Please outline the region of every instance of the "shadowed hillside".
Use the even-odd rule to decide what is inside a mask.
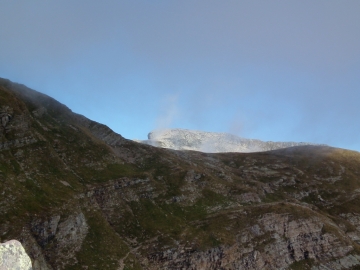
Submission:
[[[208,154],[199,152],[162,149],[124,139],[107,127],[77,114],[50,97],[0,78],[0,115],[1,119],[0,150],[0,242],[16,239],[21,242],[32,260],[34,269],[356,269],[360,264],[360,153],[323,146],[301,146],[260,153],[238,153]]]

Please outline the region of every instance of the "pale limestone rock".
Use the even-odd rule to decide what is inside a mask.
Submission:
[[[0,244],[0,270],[33,270],[32,266],[31,261],[20,242],[16,240],[10,240],[10,241]]]
[[[148,140],[143,140],[138,142],[158,147],[168,148],[176,150],[192,150],[210,153],[229,152],[255,152],[266,151],[290,147],[306,145],[313,145],[312,143],[296,142],[280,142],[264,141],[253,139],[248,139],[225,133],[208,132],[182,129],[165,129],[163,130],[157,130],[153,131],[148,134]]]

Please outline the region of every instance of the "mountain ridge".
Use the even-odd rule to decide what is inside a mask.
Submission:
[[[47,96],[6,80],[0,80],[1,146],[0,155],[0,243],[14,238],[19,240],[31,258],[34,269],[237,269],[355,269],[360,266],[360,153],[326,146],[309,145],[254,153],[207,153],[157,148],[127,140],[104,125],[73,113],[70,109]]]

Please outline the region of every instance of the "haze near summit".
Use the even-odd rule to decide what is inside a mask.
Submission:
[[[1,1],[0,6],[0,16],[3,22],[0,26],[0,76],[21,83],[55,98],[76,112],[107,125],[128,139],[145,139],[148,132],[154,129],[174,127],[217,132],[228,132],[244,137],[278,141],[306,141],[325,144],[360,151],[360,105],[360,4],[359,0],[337,1],[330,0],[308,1],[215,1],[211,0],[189,1],[64,1]]]

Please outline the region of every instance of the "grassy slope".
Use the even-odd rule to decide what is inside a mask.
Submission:
[[[15,127],[2,135],[2,144],[26,136],[33,136],[38,142],[0,152],[0,193],[3,197],[0,203],[1,240],[16,238],[21,234],[22,228],[30,223],[34,216],[68,215],[76,208],[82,208],[90,227],[82,248],[75,256],[81,265],[88,265],[90,269],[117,269],[118,260],[125,257],[125,269],[140,268],[136,259],[129,251],[156,238],[154,251],[173,246],[176,240],[181,242],[192,241],[199,251],[222,244],[231,244],[234,240],[234,234],[262,214],[270,212],[289,213],[302,217],[312,215],[288,202],[313,204],[319,214],[331,218],[338,224],[345,224],[350,230],[354,230],[353,226],[340,217],[340,213],[349,212],[360,213],[360,204],[354,190],[360,189],[359,176],[360,153],[323,147],[302,147],[265,153],[208,155],[194,152],[180,154],[124,141],[122,152],[135,157],[131,162],[121,154],[116,156],[109,146],[92,136],[90,131],[74,122],[69,109],[43,96],[37,102],[26,96],[20,98],[9,90],[10,84],[3,80],[0,84],[0,106],[11,106],[15,115],[27,118],[29,127],[24,129]],[[159,195],[153,198],[144,197],[137,201],[123,202],[121,218],[115,218],[110,210],[109,214],[103,209],[94,208],[84,199],[78,199],[78,195],[107,184],[111,179],[130,178],[148,179],[150,184]],[[199,186],[200,194],[193,203],[169,203],[173,198],[187,195],[185,178],[189,169],[203,173]],[[248,192],[256,192],[265,185],[272,187],[272,193],[264,193],[261,204],[255,202],[236,204],[236,196]],[[291,185],[274,185],[281,175],[295,175],[295,182]],[[249,216],[230,219],[230,215],[239,210],[248,212]],[[39,108],[39,104],[47,109],[46,114],[36,118],[33,111]],[[298,200],[291,195],[300,191],[309,191],[309,195]],[[263,167],[278,172],[273,175],[260,173]],[[328,179],[341,173],[342,181],[332,182]],[[226,179],[219,168],[231,173],[231,181]],[[325,200],[333,203],[327,204],[318,199],[319,195]],[[244,171],[249,168],[253,168],[252,174]],[[138,250],[146,254],[152,250]],[[136,156],[139,152],[144,153],[141,158]],[[282,167],[276,167],[279,163],[287,165]],[[76,265],[67,269],[78,269]],[[228,225],[230,230],[222,230]],[[136,239],[136,244],[128,240]]]

